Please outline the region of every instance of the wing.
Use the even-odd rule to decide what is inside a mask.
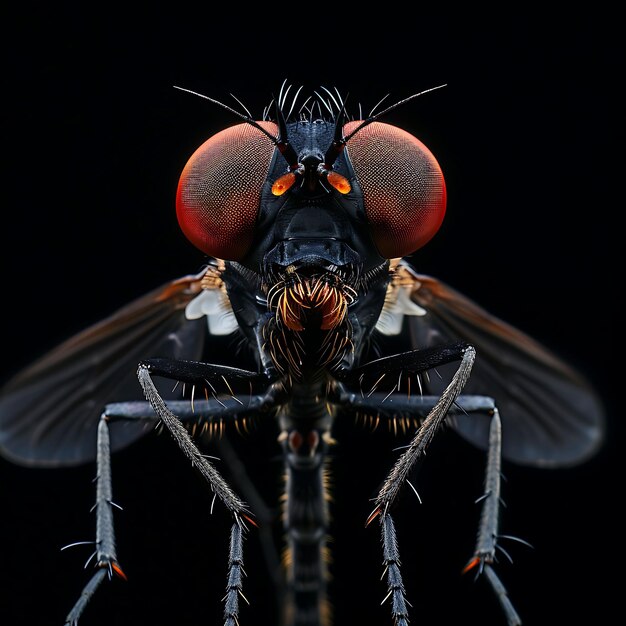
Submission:
[[[144,399],[135,374],[140,360],[157,356],[197,360],[202,353],[207,325],[205,320],[187,320],[184,307],[201,291],[201,275],[185,277],[163,285],[132,302],[105,319],[66,341],[10,380],[0,392],[0,453],[13,462],[31,466],[51,466],[74,465],[95,459],[97,424],[104,407],[108,402]],[[144,434],[146,425],[117,421],[111,428],[112,449],[121,449]]]
[[[403,261],[396,269],[397,288],[410,296],[409,304],[414,308],[407,320],[411,343],[418,349],[455,340],[464,340],[474,345],[477,351],[477,359],[464,393],[492,396],[501,414],[503,434],[503,457],[517,463],[545,467],[561,467],[583,462],[596,452],[603,441],[605,428],[603,407],[588,382],[578,373],[530,337],[490,314],[470,300],[432,277],[417,274]],[[453,419],[453,427],[462,436],[476,446],[487,448],[488,419],[463,414]],[[430,386],[433,393],[443,392],[444,383],[431,375]]]

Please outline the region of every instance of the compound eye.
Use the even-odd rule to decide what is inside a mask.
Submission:
[[[226,129],[214,135],[197,149],[186,164],[181,175],[177,191],[176,206],[179,225],[187,238],[197,247],[208,255],[227,260],[241,260],[248,252],[252,244],[263,186],[266,181],[275,147],[269,139],[253,126],[244,123]],[[279,132],[275,123],[261,121],[257,123],[275,136]]]
[[[407,255],[425,245],[434,235],[442,224],[446,207],[446,189],[443,174],[435,158],[425,145],[409,133],[395,126],[374,122],[360,130],[346,143],[346,150],[363,194],[364,206],[373,239],[382,257],[390,259]],[[343,132],[345,137],[362,122],[355,121],[344,125]]]

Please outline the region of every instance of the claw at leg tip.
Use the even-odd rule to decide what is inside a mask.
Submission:
[[[126,575],[118,563],[114,562],[111,565],[111,566],[113,570],[117,575],[119,577],[125,581],[129,580],[128,579]]]
[[[380,506],[379,506],[374,509],[374,510],[369,516],[366,521],[365,523],[365,527],[366,527],[381,513],[381,509]]]
[[[480,557],[476,556],[475,556],[466,564],[461,573],[464,574],[468,572],[478,565],[481,561]]]
[[[258,528],[259,528],[259,524],[250,516],[242,513],[242,517],[243,517],[254,526]]]

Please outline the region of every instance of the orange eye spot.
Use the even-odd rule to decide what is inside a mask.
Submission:
[[[278,196],[283,195],[286,191],[292,187],[296,180],[296,176],[293,172],[289,172],[279,177],[273,184],[271,190],[274,195]]]
[[[351,186],[347,178],[336,172],[332,171],[327,174],[327,179],[330,185],[340,193],[345,195],[351,191]]]

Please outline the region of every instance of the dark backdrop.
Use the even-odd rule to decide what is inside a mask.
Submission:
[[[203,258],[180,234],[173,209],[178,174],[194,149],[213,133],[235,122],[226,112],[171,87],[177,84],[228,101],[232,91],[258,115],[285,78],[310,90],[323,83],[370,107],[389,91],[391,101],[446,82],[449,86],[410,104],[387,118],[423,139],[441,162],[449,190],[448,214],[439,235],[415,257],[418,269],[445,281],[558,352],[588,376],[607,405],[610,437],[604,450],[588,464],[566,471],[540,471],[505,464],[503,531],[528,539],[534,550],[512,543],[513,566],[504,561],[499,570],[526,624],[606,623],[617,608],[616,581],[609,569],[624,559],[614,503],[619,501],[623,430],[618,404],[618,366],[623,334],[617,312],[623,287],[620,222],[624,132],[617,85],[623,76],[623,50],[612,28],[617,16],[574,16],[547,23],[541,14],[514,17],[387,14],[360,22],[327,6],[305,10],[301,16],[259,9],[266,19],[237,8],[220,20],[177,7],[130,18],[125,13],[83,14],[78,10],[14,12],[4,24],[15,36],[4,54],[4,168],[2,248],[3,380],[59,341],[160,283],[198,270]],[[167,437],[150,437],[114,457],[114,497],[126,510],[116,515],[120,558],[130,582],[107,584],[89,607],[81,624],[219,624],[225,583],[228,517],[220,505],[210,517],[208,492]],[[60,625],[88,575],[81,569],[90,548],[59,552],[61,545],[92,537],[93,467],[49,471],[20,468],[0,460],[1,510],[0,621],[5,624]],[[396,518],[413,624],[504,623],[485,583],[459,574],[473,548],[484,457],[449,433],[437,439],[420,478],[421,506],[408,496]],[[332,596],[337,623],[390,624],[389,606],[379,607],[384,595],[378,528],[362,528],[377,487],[394,458],[394,438],[341,426],[334,474]],[[271,587],[261,559],[257,532],[248,538],[245,591],[252,605],[242,609],[241,624],[273,624]],[[240,442],[251,471],[269,497],[278,496],[281,471],[273,438],[261,429]]]

